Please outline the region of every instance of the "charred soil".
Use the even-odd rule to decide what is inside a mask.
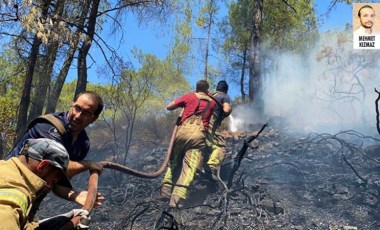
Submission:
[[[100,177],[98,190],[107,198],[104,204],[92,211],[90,229],[243,229],[326,229],[330,230],[347,229],[380,229],[380,140],[351,130],[333,134],[325,134],[311,133],[305,136],[291,135],[282,130],[269,126],[251,145],[234,177],[232,188],[226,189],[225,183],[211,181],[202,174],[198,174],[190,190],[190,196],[182,208],[171,210],[167,209],[168,201],[161,198],[159,193],[162,176],[155,179],[143,179],[117,173],[106,169]],[[165,146],[153,149],[148,146],[144,154],[134,155],[130,160],[131,165],[146,171],[153,171],[162,161],[166,152]],[[42,204],[39,216],[46,217],[65,212],[78,206],[59,199],[53,195],[49,195]],[[240,149],[246,137],[255,134],[261,125],[253,125],[250,131],[242,133],[227,133],[228,155],[224,163],[229,162]],[[74,186],[79,190],[86,190],[88,175],[84,174],[74,178]]]

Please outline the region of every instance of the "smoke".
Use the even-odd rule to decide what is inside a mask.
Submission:
[[[264,122],[270,118],[278,123],[281,119],[282,125],[292,132],[305,132],[332,133],[347,130],[354,130],[372,133],[376,132],[376,119],[375,102],[377,95],[374,88],[379,86],[379,62],[373,57],[375,50],[353,50],[352,42],[340,40],[330,34],[323,39],[305,55],[297,55],[290,53],[283,53],[275,57],[276,69],[268,75],[263,76],[263,92],[265,117],[261,118],[254,113],[255,108],[248,108],[244,106],[234,107],[233,118],[239,124],[233,123],[236,129],[243,129],[247,123]]]

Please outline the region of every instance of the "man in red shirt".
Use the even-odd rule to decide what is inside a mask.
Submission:
[[[174,110],[180,107],[183,109],[172,152],[172,157],[162,183],[161,195],[165,197],[170,197],[169,207],[180,207],[186,199],[188,194],[188,189],[194,178],[197,169],[200,169],[203,160],[202,151],[205,151],[206,145],[206,134],[209,127],[209,122],[216,104],[208,94],[209,85],[207,81],[201,80],[196,83],[196,92],[187,94],[171,102],[167,106],[167,110]]]

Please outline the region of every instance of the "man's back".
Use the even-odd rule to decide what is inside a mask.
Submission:
[[[196,93],[190,93],[181,97],[176,100],[175,101],[176,106],[181,107],[185,108],[184,109],[181,119],[181,123],[182,123],[189,118],[194,115],[198,115],[204,111],[204,114],[202,114],[202,121],[205,129],[208,129],[209,125],[209,121],[212,115],[214,109],[216,105],[216,103],[209,98],[211,100],[206,100],[199,98]],[[205,95],[203,96],[207,97],[209,96]]]

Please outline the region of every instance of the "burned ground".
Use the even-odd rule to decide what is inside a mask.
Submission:
[[[161,177],[154,179],[143,179],[125,175],[120,175],[107,169],[100,177],[99,190],[106,198],[103,206],[93,210],[92,214],[91,229],[240,229],[327,229],[331,230],[344,229],[380,229],[380,141],[377,137],[367,136],[354,131],[346,131],[334,134],[323,134],[311,133],[306,136],[290,134],[279,128],[270,126],[252,144],[253,148],[249,148],[235,176],[232,187],[227,190],[225,184],[211,182],[202,175],[198,175],[191,189],[190,197],[182,209],[166,210],[167,201],[161,199],[159,193]],[[152,148],[146,144],[148,150],[143,154],[130,156],[130,162],[141,162],[131,164],[138,168],[152,172],[163,159],[166,151],[165,146]],[[50,194],[44,201],[40,211],[40,216],[49,216],[67,211],[77,207]],[[228,133],[228,154],[227,163],[239,151],[245,138],[260,129],[260,125],[253,125],[250,131],[242,133]],[[74,179],[74,187],[86,189],[87,174]]]

